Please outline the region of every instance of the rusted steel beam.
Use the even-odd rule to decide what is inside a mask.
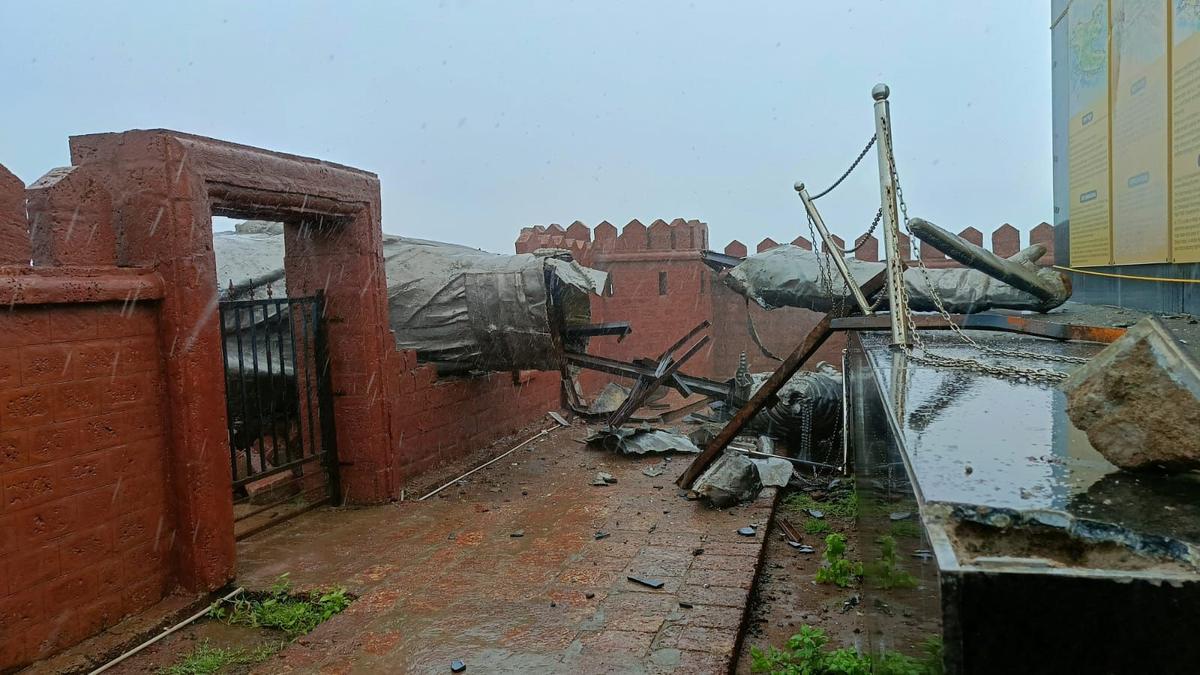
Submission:
[[[631,325],[626,321],[620,321],[618,322],[608,322],[596,324],[589,324],[581,326],[566,327],[563,331],[565,337],[591,337],[616,335],[620,343],[632,330]]]
[[[1122,328],[1063,324],[1022,316],[986,313],[974,314],[950,314],[950,321],[962,329],[1010,332],[1059,340],[1110,343],[1121,337],[1126,331]],[[831,326],[834,331],[851,331],[855,330],[880,331],[890,329],[887,317],[865,317],[857,316],[834,319]],[[918,329],[929,330],[949,330],[952,326],[940,315],[913,315]]]
[[[636,380],[646,377],[655,377],[656,368],[652,366],[624,362],[614,359],[594,355],[566,352],[566,363],[584,368]],[[684,383],[689,391],[722,400],[730,395],[730,386],[726,383],[688,375],[678,372],[664,385],[678,389],[681,394],[688,395],[679,385]]]
[[[750,420],[771,401],[782,387],[819,348],[833,332],[832,320],[840,315],[835,309],[824,315],[802,341],[743,406],[676,480],[676,484],[686,489],[705,471]],[[863,295],[869,298],[882,289],[886,282],[886,270],[882,270],[860,287]],[[847,314],[858,312],[858,307],[848,303],[843,311]],[[887,322],[888,316],[878,317]]]
[[[660,362],[656,377],[651,381],[641,380],[619,410],[611,417],[608,423],[609,427],[617,427],[624,423],[642,404],[648,396],[666,381],[672,378],[681,366],[711,340],[710,336],[705,335],[677,360],[670,360],[669,352],[673,351],[709,324],[705,321],[682,340],[672,347]]]

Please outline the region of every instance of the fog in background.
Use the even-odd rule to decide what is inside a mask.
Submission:
[[[803,179],[815,193],[843,172],[873,132],[870,89],[879,80],[891,85],[897,160],[910,211],[956,232],[970,224],[987,233],[1004,221],[1026,231],[1052,215],[1049,8],[1040,0],[857,2],[376,2],[0,2],[4,99],[0,161],[29,184],[52,167],[69,164],[68,134],[162,127],[343,163],[380,174],[385,231],[509,252],[520,227],[535,224],[640,220],[696,218],[709,222],[711,246],[718,249],[734,237],[752,246],[767,235],[784,243],[807,229],[792,183]],[[818,203],[832,230],[849,240],[865,230],[878,204],[877,170],[873,154],[840,190]]]

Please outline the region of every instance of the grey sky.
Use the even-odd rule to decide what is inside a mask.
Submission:
[[[694,218],[707,220],[715,249],[736,237],[751,246],[767,235],[784,242],[799,234],[805,220],[791,184],[799,178],[820,190],[840,174],[873,132],[869,89],[879,80],[891,85],[898,164],[911,211],[955,231],[970,224],[986,232],[1006,221],[1023,230],[1051,217],[1049,7],[1043,0],[948,1],[636,2],[31,2],[0,0],[3,105],[0,161],[27,182],[68,161],[66,136],[77,133],[165,127],[343,163],[376,172],[382,180],[385,231],[456,242],[507,252],[522,225],[558,223]],[[848,239],[864,231],[879,202],[874,158],[820,205],[833,231]]]

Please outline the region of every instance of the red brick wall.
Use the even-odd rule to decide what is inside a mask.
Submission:
[[[390,396],[391,405],[392,441],[400,480],[404,481],[430,468],[453,460],[515,432],[546,415],[547,411],[560,409],[561,380],[558,373],[526,371],[519,373],[492,373],[476,377],[450,377],[439,379],[433,366],[417,364],[415,351],[396,351],[387,366],[393,374]]]
[[[0,313],[0,669],[45,656],[74,643],[157,601],[172,582],[170,547],[175,535],[167,494],[165,429],[159,404],[162,388],[162,367],[156,342],[157,314],[153,305],[124,309],[121,303],[18,306]]]

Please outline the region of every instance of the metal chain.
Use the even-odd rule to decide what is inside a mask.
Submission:
[[[819,279],[826,294],[831,300],[831,310],[836,306],[839,314],[844,314],[846,300],[846,295],[850,292],[848,288],[846,293],[835,293],[833,287],[833,273],[830,268],[832,264],[825,259],[829,252],[822,253],[820,247],[812,217],[806,212],[809,229],[817,259]],[[850,282],[856,283],[851,275]]]
[[[883,212],[882,208],[879,208],[870,226],[866,232],[855,239],[858,243],[851,248],[842,248],[835,245],[834,247],[843,254],[850,254],[856,252],[866,244],[866,239],[873,234],[882,218]]]
[[[911,348],[906,349],[907,355],[915,361],[929,365],[965,370],[971,370],[1001,377],[1011,377],[1023,380],[1037,380],[1055,382],[1065,379],[1069,374],[1048,369],[989,364],[970,358],[957,358],[931,352],[924,343],[917,329],[915,317],[911,309],[906,284],[901,283],[899,287],[905,318],[914,342],[923,354],[915,354]],[[916,258],[920,274],[939,313],[947,322],[954,333],[966,343],[982,352],[1004,357],[1054,361],[1069,363],[1086,363],[1088,359],[1074,356],[1043,354],[984,346],[975,341],[953,322],[928,274],[928,270],[919,254]],[[905,229],[911,238],[916,236],[910,228],[907,209],[899,179],[891,143],[887,147],[889,168]],[[890,132],[885,121],[883,125],[884,132],[890,140]]]
[[[801,393],[801,404],[800,408],[801,416],[801,440],[800,457],[809,460],[813,459],[811,455],[812,423],[812,402],[807,395]]]
[[[833,273],[829,268],[823,255],[817,250],[817,259],[820,276],[825,292],[831,299],[831,308],[833,304],[833,298],[838,297],[837,307],[844,313],[846,299],[844,294],[834,294],[832,281]],[[886,297],[886,293],[880,291],[869,308],[872,312],[881,307]],[[871,227],[862,238],[871,235],[880,221],[883,212],[880,208]],[[817,240],[812,217],[808,216],[808,222],[809,230],[815,246]],[[857,281],[848,268],[849,283],[857,285]],[[837,249],[844,253],[852,252],[861,246],[865,241],[854,248],[847,251],[843,249]],[[851,293],[847,287],[847,293]]]
[[[813,202],[831,192],[839,186],[853,171],[859,164],[873,146],[876,141],[876,135],[873,135],[858,156],[850,166],[829,188],[810,198]]]

